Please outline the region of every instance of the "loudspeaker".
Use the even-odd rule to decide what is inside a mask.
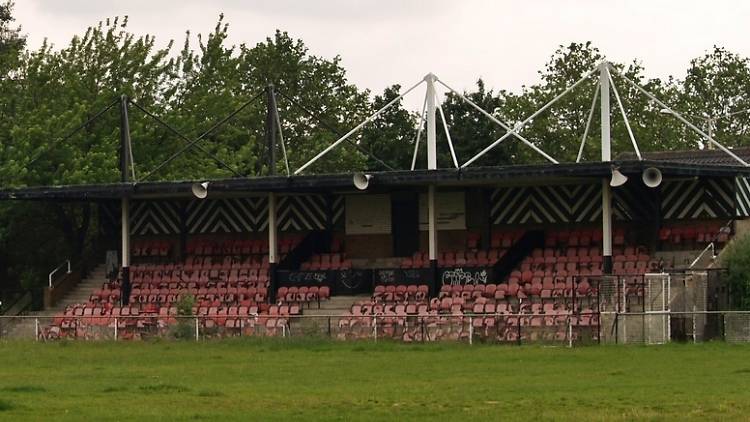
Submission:
[[[353,183],[356,188],[360,190],[366,190],[368,187],[373,176],[369,174],[359,173],[355,173],[353,176]]]
[[[645,169],[642,175],[642,179],[645,185],[651,188],[657,187],[661,184],[662,180],[662,174],[660,170],[653,167]]]
[[[200,183],[196,183],[192,185],[191,189],[194,196],[199,199],[204,199],[207,197],[208,191],[209,182],[204,182]]]
[[[626,183],[628,179],[628,177],[619,172],[620,171],[616,168],[612,168],[612,174],[610,184],[611,187],[618,187]]]

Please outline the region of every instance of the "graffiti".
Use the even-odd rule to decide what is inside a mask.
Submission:
[[[288,276],[289,283],[317,283],[319,284],[325,282],[327,278],[326,272],[290,272]]]
[[[459,285],[476,284],[486,284],[488,276],[486,269],[477,270],[471,271],[473,270],[466,271],[462,268],[455,268],[457,269],[447,270],[442,273],[442,284]]]
[[[396,277],[395,270],[377,270],[377,284],[392,284],[396,282]]]
[[[354,290],[359,288],[363,282],[363,277],[361,272],[350,271],[344,270],[339,273],[339,281],[341,285],[350,290]]]
[[[403,270],[403,276],[404,280],[416,281],[419,282],[423,277],[422,278],[422,273],[420,270],[416,269],[405,269],[407,270]]]

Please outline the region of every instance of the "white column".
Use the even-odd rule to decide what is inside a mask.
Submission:
[[[601,144],[602,162],[611,162],[611,138],[610,115],[610,93],[609,78],[607,68],[610,65],[606,62],[602,62],[599,67],[600,73],[601,121]],[[611,188],[609,182],[609,178],[602,179],[602,220],[603,242],[602,246],[603,264],[603,269],[605,274],[610,274],[612,266],[612,221],[611,198]]]
[[[427,147],[428,169],[431,170],[437,169],[437,158],[436,147],[437,143],[436,138],[436,107],[435,98],[436,98],[434,82],[435,82],[435,76],[431,73],[425,76],[425,78],[427,89],[427,114],[426,118],[427,128]]]
[[[130,263],[130,236],[129,203],[129,198],[123,198],[121,202],[121,240],[122,244],[121,265],[122,268],[128,268]]]
[[[268,230],[269,252],[269,263],[273,264],[277,263],[277,255],[278,247],[277,236],[276,197],[275,193],[268,193]]]
[[[429,185],[428,190],[427,207],[428,205],[428,232],[429,242],[428,249],[430,261],[437,259],[437,243],[436,220],[435,197],[435,185]]]
[[[602,62],[599,66],[600,71],[601,117],[601,145],[602,161],[605,162],[611,161],[611,144],[610,121],[610,88],[607,70],[608,62]]]

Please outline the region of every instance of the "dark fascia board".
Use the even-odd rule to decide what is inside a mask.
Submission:
[[[371,185],[374,190],[384,190],[424,186],[435,184],[446,186],[519,185],[575,182],[585,179],[610,177],[613,166],[626,175],[639,175],[648,167],[659,168],[665,177],[723,177],[750,176],[750,167],[738,166],[691,164],[664,161],[627,161],[521,165],[454,169],[372,172],[373,177]],[[0,190],[0,200],[38,200],[83,201],[112,200],[125,197],[146,198],[191,197],[191,186],[198,181],[172,181],[166,182],[123,183],[32,187]],[[353,190],[352,173],[288,176],[272,176],[210,180],[209,195],[243,195],[268,192],[291,193],[301,193],[345,191]]]

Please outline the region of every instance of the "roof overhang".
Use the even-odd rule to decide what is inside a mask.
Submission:
[[[609,178],[614,165],[625,175],[640,175],[645,168],[652,167],[658,168],[665,178],[750,176],[750,167],[727,165],[713,165],[647,160],[627,160],[623,161],[551,164],[519,165],[458,169],[370,172],[373,177],[369,191],[378,192],[423,187],[431,184],[448,187],[517,186],[546,184],[589,183],[594,179]],[[191,188],[194,183],[207,180],[97,184],[31,187],[0,190],[0,200],[98,201],[124,198],[192,198]],[[210,197],[244,196],[269,192],[286,193],[323,193],[355,191],[351,173],[286,176],[271,176],[210,180]]]

